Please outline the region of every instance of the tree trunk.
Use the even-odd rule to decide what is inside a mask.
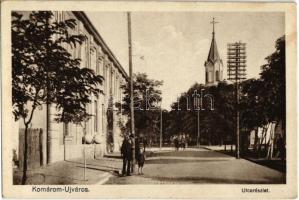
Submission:
[[[258,158],[260,158],[261,150],[263,149],[261,149],[264,142],[265,140],[266,142],[266,137],[268,126],[269,125],[265,125],[264,127],[263,125],[262,136],[262,137],[258,147]]]
[[[258,158],[262,157],[261,156],[261,149],[263,144],[264,134],[264,127],[261,134],[261,139],[259,140],[258,147]]]
[[[274,140],[275,134],[275,130],[276,124],[272,123],[271,122],[270,133],[269,144],[268,149],[267,158],[271,160],[273,157]]]
[[[258,135],[258,128],[257,128],[253,131],[255,131],[254,142],[254,152],[257,152],[258,146],[258,138],[259,140]]]
[[[24,140],[24,153],[23,168],[22,184],[23,185],[27,184],[26,183],[27,177],[27,168],[28,152],[28,128],[29,124],[27,124],[25,125]]]
[[[34,104],[33,104],[30,116],[27,122],[26,122],[25,118],[23,118],[24,120],[25,129],[24,136],[24,155],[23,166],[23,170],[22,185],[24,185],[26,184],[27,174],[27,167],[28,163],[27,165],[28,155],[28,128],[30,123],[31,123],[36,106],[35,103],[36,103],[34,100]],[[36,96],[38,93],[37,91]]]

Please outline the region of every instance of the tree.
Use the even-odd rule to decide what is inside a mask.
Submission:
[[[233,109],[234,111],[233,86],[221,81],[217,86],[205,86],[201,84],[194,84],[187,92],[182,94],[178,100],[178,101],[172,104],[172,110],[169,114],[172,121],[169,125],[168,129],[170,129],[172,134],[177,134],[181,132],[184,132],[190,135],[193,141],[196,141],[198,133],[198,118],[199,116],[200,140],[203,142],[209,144],[222,144],[227,137],[231,135],[233,128],[232,118],[234,118]],[[198,101],[200,101],[199,106],[200,106],[198,114]],[[194,95],[198,95],[196,99]]]
[[[134,85],[133,83],[134,93],[134,113],[136,134],[137,136],[144,135],[149,139],[154,139],[159,132],[160,108],[160,104],[162,100],[161,94],[162,94],[161,90],[157,89],[164,83],[162,81],[158,81],[153,79],[149,79],[146,74],[143,73],[133,74]],[[128,116],[130,115],[130,88],[128,84],[122,86],[125,95],[122,101],[117,104],[117,107],[121,108],[123,113]],[[130,126],[130,121],[129,119],[126,125],[128,130]]]
[[[266,126],[268,122],[266,120],[264,107],[262,103],[263,96],[262,89],[262,83],[260,79],[250,79],[241,83],[241,88],[240,109],[241,111],[240,116],[240,123],[242,128],[243,126],[243,129],[250,131],[244,134],[250,134],[251,129],[255,131],[254,151],[255,150],[256,152],[258,145],[258,127]]]
[[[243,99],[241,99],[241,111],[242,109],[241,117],[242,121],[241,122],[242,126],[250,130],[255,129],[258,127],[267,127],[269,123],[276,122],[277,124],[282,121],[282,130],[284,135],[285,128],[286,112],[285,73],[285,37],[283,36],[276,41],[275,50],[272,54],[265,58],[267,63],[261,67],[262,71],[259,79],[252,79],[242,82],[242,89]],[[255,150],[257,150],[256,146],[257,141],[255,141]]]
[[[281,36],[276,42],[275,46],[276,50],[270,55],[266,59],[267,63],[262,66],[262,71],[260,75],[260,79],[262,83],[262,97],[261,101],[263,105],[265,110],[266,119],[269,123],[274,121],[278,122],[281,121],[283,130],[285,130],[286,110],[286,91],[285,68],[285,36]]]
[[[68,30],[75,29],[76,23],[74,19],[71,19],[59,22],[55,21],[53,13],[49,11],[43,11],[41,12],[31,12],[28,19],[23,19],[23,15],[16,12],[12,12],[12,24],[11,28],[12,34],[12,93],[13,113],[16,120],[22,119],[25,127],[24,159],[23,170],[22,184],[26,184],[27,173],[28,131],[29,125],[32,121],[36,108],[43,105],[56,105],[57,113],[55,120],[58,122],[73,123],[79,123],[89,118],[90,114],[87,112],[86,107],[91,101],[90,97],[99,93],[98,85],[102,83],[102,77],[95,74],[92,69],[84,68],[80,68],[80,59],[73,58],[71,54],[66,50],[66,46],[73,48],[77,45],[81,45],[87,37],[83,35],[70,35]]]

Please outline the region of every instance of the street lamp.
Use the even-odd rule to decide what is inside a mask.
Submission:
[[[200,110],[198,107],[197,112],[197,147],[200,148]]]
[[[201,107],[200,103],[200,99],[196,96],[195,100],[194,98],[195,102],[194,100],[195,104],[195,110],[197,110],[197,139],[196,144],[199,149],[200,145],[200,111]]]

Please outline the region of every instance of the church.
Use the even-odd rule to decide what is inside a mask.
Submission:
[[[223,80],[223,64],[222,60],[219,55],[216,42],[215,33],[215,24],[217,23],[213,17],[213,21],[211,22],[213,25],[212,39],[208,56],[207,60],[206,60],[204,65],[205,67],[205,85],[207,86],[211,86],[216,85],[221,81]]]

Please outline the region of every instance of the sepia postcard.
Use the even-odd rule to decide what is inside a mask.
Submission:
[[[220,2],[91,1],[2,1],[1,6],[1,34],[2,126],[2,194],[4,198],[84,198],[195,199],[293,199],[297,197],[297,111],[296,98],[297,48],[296,3]]]

